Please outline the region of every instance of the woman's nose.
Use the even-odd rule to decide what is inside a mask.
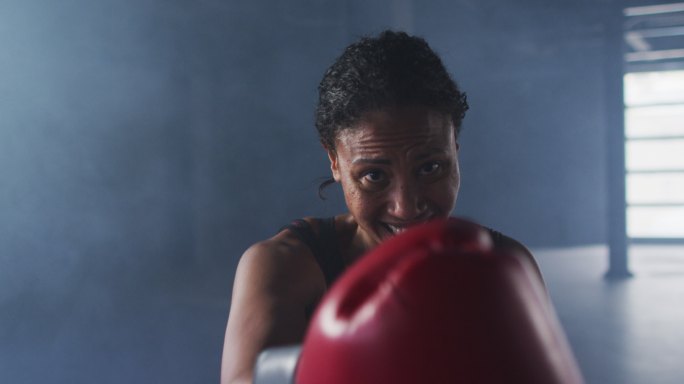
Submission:
[[[402,183],[396,186],[391,193],[389,201],[389,213],[395,218],[400,220],[409,222],[420,218],[426,213],[427,207],[424,199],[418,187],[407,183]]]

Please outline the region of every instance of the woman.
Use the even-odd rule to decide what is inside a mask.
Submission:
[[[384,240],[412,226],[432,219],[448,217],[454,208],[460,184],[458,156],[461,122],[468,107],[465,96],[450,77],[439,58],[423,39],[387,31],[374,38],[364,38],[348,47],[326,73],[320,85],[316,124],[320,139],[328,155],[333,178],[325,184],[340,182],[349,212],[329,219],[306,218],[292,223],[273,237],[250,247],[241,258],[236,275],[222,363],[222,383],[250,382],[256,355],[267,346],[301,343],[310,317],[318,302],[334,280],[345,268]],[[520,243],[491,230],[496,246],[517,248],[532,259],[530,253]]]

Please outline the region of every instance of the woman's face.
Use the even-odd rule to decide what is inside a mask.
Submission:
[[[357,233],[366,246],[373,246],[413,225],[435,218],[446,218],[454,208],[460,182],[458,158],[458,145],[455,140],[453,124],[447,115],[424,108],[414,107],[367,112],[356,126],[341,131],[337,136],[335,151],[328,151],[333,176],[342,186],[347,206],[358,224]]]

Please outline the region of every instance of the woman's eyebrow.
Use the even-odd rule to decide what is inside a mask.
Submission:
[[[390,165],[391,161],[387,159],[377,158],[357,158],[352,161],[352,164],[364,163],[368,164],[385,165]]]
[[[447,153],[447,151],[443,148],[431,148],[424,151],[422,151],[417,155],[416,155],[415,159],[420,160],[437,155],[443,155]]]

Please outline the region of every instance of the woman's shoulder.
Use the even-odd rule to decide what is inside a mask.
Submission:
[[[487,227],[483,227],[488,231],[493,241],[495,249],[506,251],[511,251],[526,259],[531,265],[542,281],[543,283],[543,277],[540,269],[532,253],[524,244],[519,241],[496,230]]]
[[[305,292],[313,290],[324,289],[325,284],[311,249],[298,235],[285,228],[270,238],[254,243],[244,252],[239,261],[237,273],[252,275],[267,283],[274,289],[287,287],[287,293],[300,288]],[[312,220],[311,225],[317,225]],[[309,222],[308,218],[304,220]]]
[[[511,237],[491,228],[487,227],[482,227],[487,230],[491,237],[495,248],[502,249],[507,249],[516,251],[520,253],[524,254],[529,257],[533,257],[532,254],[526,246],[519,241]]]
[[[259,352],[270,346],[291,344],[301,342],[306,330],[307,322],[312,310],[324,292],[325,284],[309,250],[291,231],[280,231],[272,237],[251,245],[241,256],[234,279],[230,311],[225,339],[222,375],[228,379],[241,377],[250,378],[255,359]]]

